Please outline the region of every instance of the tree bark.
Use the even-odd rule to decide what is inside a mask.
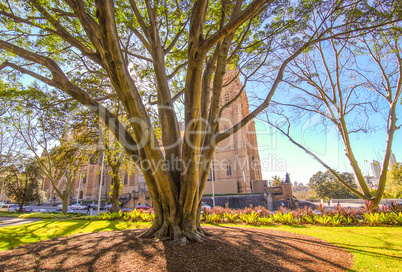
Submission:
[[[111,166],[113,174],[113,180],[111,197],[111,201],[112,205],[111,212],[118,212],[119,210],[119,204],[120,190],[120,186],[121,180],[119,174],[119,166]]]
[[[65,214],[67,213],[68,207],[68,195],[64,194],[62,197],[62,213]]]

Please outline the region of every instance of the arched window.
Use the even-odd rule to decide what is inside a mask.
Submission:
[[[227,163],[227,175],[230,176],[232,175],[231,168],[231,164],[229,160]]]
[[[128,183],[128,176],[129,175],[125,174],[124,179],[124,185],[127,185]]]

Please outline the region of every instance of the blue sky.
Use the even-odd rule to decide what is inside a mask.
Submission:
[[[263,179],[270,179],[274,174],[284,178],[287,171],[290,173],[291,182],[297,181],[307,184],[312,175],[319,171],[325,171],[325,168],[310,156],[290,142],[289,140],[274,130],[269,130],[268,125],[261,121],[256,120],[257,139],[258,141],[260,160],[263,162],[268,160],[270,163],[261,164]],[[335,132],[333,127],[328,128],[326,132],[321,129],[318,131],[309,127],[309,122],[304,122],[293,129],[295,137],[298,141],[302,140],[309,149],[319,155],[319,157],[332,167],[341,172],[345,171],[352,172],[348,161],[345,155],[343,144]],[[386,141],[386,133],[385,129],[381,129],[369,134],[351,135],[352,149],[364,174],[372,174],[370,163],[374,158],[382,163]],[[402,130],[398,130],[395,134],[394,138],[392,151],[396,156],[397,162],[402,162]],[[379,120],[375,117],[376,121],[375,125],[380,125],[380,121],[385,124],[384,120]],[[399,120],[402,120],[401,110],[402,106],[399,106]]]

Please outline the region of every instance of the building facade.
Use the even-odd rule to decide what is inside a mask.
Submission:
[[[253,191],[253,181],[262,180],[259,162],[260,161],[257,144],[257,140],[254,120],[250,123],[230,137],[224,140],[217,145],[211,170],[205,189],[204,194],[210,194],[214,191],[215,194],[231,193],[249,193]],[[83,166],[77,176],[70,198],[74,204],[77,201],[94,201],[98,199],[99,189],[101,185],[101,199],[109,199],[110,187],[113,178],[108,174],[111,169],[105,163],[104,168],[103,180],[100,186],[101,174],[101,159],[92,159],[88,164]],[[236,71],[229,71],[225,77],[225,82],[230,82],[227,86],[223,88],[221,98],[221,106],[230,102],[230,105],[223,110],[219,124],[220,131],[224,131],[230,128],[239,122],[249,114],[249,106],[246,93],[243,90],[240,95],[234,100],[241,90],[243,86],[238,78],[232,79],[236,76]],[[127,207],[133,207],[138,203],[152,205],[152,200],[141,171],[136,166],[132,171],[121,171],[121,178],[123,187],[121,201]],[[43,185],[49,200],[56,198],[56,202],[60,202],[49,181]],[[63,178],[60,182],[63,184]]]
[[[215,152],[210,175],[203,194],[241,193],[251,193],[253,190],[253,182],[262,179],[255,126],[254,120],[252,121],[243,128],[218,144]],[[221,106],[231,103],[223,110],[219,124],[220,131],[225,131],[238,123],[249,114],[249,106],[246,92],[242,90],[242,85],[238,77],[233,79],[236,75],[236,71],[229,71],[225,76],[224,82],[230,82],[227,86],[223,88],[221,96]],[[240,91],[242,93],[236,98]]]

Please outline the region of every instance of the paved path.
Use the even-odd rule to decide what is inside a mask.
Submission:
[[[0,227],[0,228],[5,227],[18,225],[31,223],[39,221],[43,220],[42,219],[30,218],[26,218],[8,217],[0,217],[0,222],[1,220]]]

